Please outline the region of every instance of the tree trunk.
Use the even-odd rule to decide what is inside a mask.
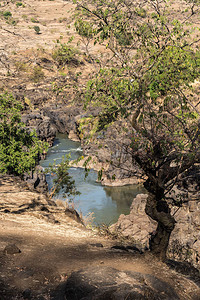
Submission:
[[[153,254],[159,259],[163,261],[166,259],[166,254],[169,242],[169,239],[172,232],[175,226],[175,220],[172,215],[171,217],[170,210],[170,209],[165,200],[159,199],[154,195],[150,193],[149,194],[145,209],[146,214],[152,218],[154,220],[158,222],[157,228],[155,232],[153,233],[152,234],[150,241],[150,249]]]

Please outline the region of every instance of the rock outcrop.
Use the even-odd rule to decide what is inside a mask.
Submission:
[[[174,230],[171,235],[168,252],[168,256],[173,259],[191,262],[194,266],[200,267],[200,202],[192,201],[187,203],[182,207],[177,210],[177,208],[172,208],[172,213],[174,216],[176,221],[176,225]],[[111,231],[116,231],[121,233],[127,237],[133,238],[142,250],[148,249],[149,245],[149,240],[152,232],[156,229],[157,223],[145,214],[145,209],[147,194],[139,194],[133,201],[130,210],[130,214],[126,216],[121,214],[117,222],[110,227]]]
[[[146,215],[145,210],[146,201],[147,195],[145,194],[138,194],[135,199],[134,199],[130,208],[130,213],[129,215],[125,215],[121,214],[117,222],[117,223],[114,224],[110,226],[111,231],[117,231],[123,234],[124,236],[134,238],[134,239],[139,246],[140,246],[141,250],[147,249],[149,247],[149,243],[150,233],[154,231],[156,227],[157,222],[153,221],[151,218]]]
[[[29,131],[35,129],[37,134],[40,139],[48,142],[51,147],[57,132],[70,134],[74,133],[74,137],[76,133],[76,118],[80,119],[82,112],[82,106],[78,102],[76,106],[69,104],[70,100],[67,96],[65,100],[62,99],[63,95],[59,95],[55,100],[55,94],[52,90],[52,82],[55,78],[51,78],[40,83],[34,84],[23,84],[12,87],[12,92],[16,99],[23,103],[24,103],[24,109],[22,119]],[[57,78],[55,79],[62,81],[64,78]]]
[[[19,215],[36,216],[36,218],[45,220],[48,222],[55,224],[59,224],[61,223],[68,224],[69,220],[74,223],[78,223],[84,227],[83,221],[76,211],[62,201],[58,202],[51,200],[44,194],[43,189],[44,187],[39,184],[34,189],[34,182],[36,186],[37,178],[41,178],[39,174],[34,173],[32,178],[30,178],[24,181],[17,177],[4,175],[0,175],[0,213],[9,216],[15,215]],[[14,196],[15,201],[12,200]]]
[[[89,300],[91,299],[96,300],[102,299],[111,300],[119,300],[127,299],[131,300],[148,299],[161,299],[165,300],[176,299],[180,299],[179,296],[174,289],[169,283],[149,274],[144,274],[136,272],[126,271],[122,271],[109,267],[91,267],[71,274],[66,283],[65,290],[65,299],[70,300],[82,300],[80,299]]]
[[[53,123],[52,125],[51,119],[47,116],[44,115],[42,111],[32,111],[28,113],[23,115],[22,117],[22,121],[25,123],[26,127],[29,131],[31,131],[35,130],[38,137],[42,140],[48,142],[49,145],[52,145],[57,131]]]
[[[119,120],[109,127],[104,131],[96,133],[90,141],[90,143],[85,142],[85,139],[88,134],[88,128],[83,126],[83,130],[82,145],[84,155],[91,156],[96,156],[98,160],[102,165],[109,164],[109,165],[103,172],[102,181],[102,185],[113,186],[118,186],[130,184],[137,184],[143,182],[139,177],[141,170],[137,166],[133,165],[131,151],[130,147],[131,143],[131,136],[130,132],[122,129],[125,126],[122,121]],[[92,113],[95,115],[95,112]]]
[[[46,181],[46,177],[43,171],[43,169],[42,167],[38,165],[34,171],[26,172],[24,175],[23,180],[24,178],[24,183],[30,191],[35,192],[44,193],[44,194],[48,192],[48,186]]]
[[[29,131],[35,129],[35,130],[39,138],[48,142],[51,147],[52,144],[57,132],[64,133],[68,134],[74,132],[75,134],[75,130],[76,124],[74,118],[76,114],[75,110],[69,107],[64,107],[48,106],[39,110],[35,110],[24,112],[22,119]]]

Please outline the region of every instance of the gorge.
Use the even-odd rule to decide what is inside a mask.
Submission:
[[[77,188],[81,194],[80,196],[75,196],[73,203],[74,208],[83,215],[83,218],[92,213],[93,224],[99,225],[103,224],[110,225],[117,221],[120,214],[128,214],[134,197],[140,193],[144,193],[145,189],[140,185],[130,185],[111,187],[106,187],[97,182],[97,172],[90,170],[89,175],[85,179],[85,172],[83,168],[70,168],[70,174],[75,180]],[[81,146],[80,142],[76,142],[69,140],[66,134],[57,134],[53,146],[49,150],[47,154],[46,159],[41,161],[40,164],[44,168],[55,162],[58,165],[61,161],[63,156],[70,153],[72,160],[79,158],[82,154]],[[52,177],[48,173],[46,177],[49,189],[52,187]],[[62,200],[62,193],[56,197]]]
[[[49,145],[48,153],[43,152],[43,160],[32,171],[24,173],[24,180],[11,174],[0,174],[0,300],[29,299],[33,300],[128,299],[152,299],[195,300],[200,299],[200,210],[199,194],[200,180],[199,138],[200,128],[198,120],[200,86],[199,81],[199,1],[168,1],[165,9],[166,1],[92,0],[43,0],[1,1],[0,10],[0,93],[9,92],[22,106],[21,116],[28,133],[35,132],[39,139]],[[85,217],[85,225],[69,215],[61,195],[61,201],[47,197],[47,184],[41,170],[53,162],[59,163],[61,156],[70,153],[72,159],[92,156],[96,161],[88,166],[91,170],[86,180],[83,165],[73,166],[70,170],[81,193],[71,204]],[[165,264],[149,252],[153,237],[158,245],[164,235],[168,238],[171,232]],[[82,14],[81,9],[75,3],[97,5],[97,15]],[[147,197],[150,193],[158,198],[147,207],[155,221],[146,214]],[[101,183],[97,182],[97,170],[103,169]],[[106,223],[105,233],[95,226]],[[46,177],[50,188],[53,180],[49,173]],[[149,194],[141,186],[145,181]],[[156,222],[160,222],[158,235]],[[116,5],[114,15],[111,9]],[[191,25],[186,21],[189,15]],[[118,5],[126,6],[118,10]],[[127,10],[127,18],[122,16]]]

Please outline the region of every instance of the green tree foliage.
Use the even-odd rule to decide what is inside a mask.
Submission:
[[[78,33],[81,37],[81,39],[83,43],[85,46],[86,53],[89,57],[90,56],[89,49],[89,45],[93,38],[95,34],[95,29],[93,28],[93,24],[90,23],[92,22],[89,22],[80,18],[78,18],[75,23],[75,28]]]
[[[55,163],[51,165],[46,169],[46,173],[49,173],[54,177],[53,182],[53,186],[51,189],[50,194],[50,198],[57,195],[61,192],[65,198],[66,196],[73,197],[80,194],[77,190],[75,186],[75,182],[69,174],[70,162],[70,155],[66,155],[66,157],[63,156],[61,163],[57,165]]]
[[[30,170],[34,168],[39,159],[40,154],[47,148],[46,144],[38,139],[34,131],[29,133],[25,128],[24,124],[21,120],[21,116],[20,111],[22,110],[22,106],[11,94],[7,93],[2,93],[0,96],[0,173],[5,173],[17,175],[23,175],[23,173]]]
[[[123,119],[130,143],[126,146],[127,152],[131,154],[133,163],[139,166],[146,178],[144,184],[149,193],[146,206],[146,213],[153,219],[158,222],[156,233],[152,238],[151,247],[152,252],[162,259],[165,259],[170,235],[175,225],[175,220],[171,213],[170,208],[175,205],[181,206],[184,198],[170,197],[169,194],[175,185],[189,197],[194,196],[199,197],[199,181],[200,172],[199,168],[200,156],[200,121],[199,104],[192,84],[198,79],[200,68],[200,58],[198,29],[187,22],[196,18],[199,2],[195,2],[190,10],[191,2],[182,1],[179,8],[171,2],[150,0],[150,1],[109,0],[85,1],[76,1],[78,13],[76,18],[86,19],[93,25],[94,42],[105,46],[105,52],[111,59],[106,63],[106,68],[100,69],[87,84],[86,88],[80,92],[86,108],[97,105],[99,113],[95,123],[95,131],[101,131],[119,119]],[[193,183],[189,190],[188,182]]]

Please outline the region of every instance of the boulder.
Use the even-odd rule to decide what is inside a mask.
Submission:
[[[65,285],[65,299],[70,300],[101,300],[123,300],[127,299],[131,300],[144,299],[151,299],[174,300],[179,298],[171,285],[152,275],[135,272],[127,271],[122,271],[109,267],[104,267],[90,267],[71,274],[67,281]]]
[[[72,141],[79,142],[80,142],[80,139],[76,132],[74,130],[70,130],[68,136],[68,138],[72,140]]]
[[[43,173],[43,169],[42,167],[38,165],[35,170],[36,171],[26,172],[24,175],[24,180],[29,190],[34,192],[36,191],[42,193],[46,193],[48,190],[48,186],[46,180],[45,174]]]
[[[145,210],[146,201],[147,197],[147,194],[138,194],[134,200],[131,206],[129,215],[120,215],[118,222],[110,226],[111,231],[117,231],[123,234],[124,236],[133,238],[136,242],[136,244],[140,245],[140,249],[143,250],[149,247],[149,243],[150,233],[154,231],[156,229],[156,225],[157,223],[147,216],[144,210]]]
[[[178,260],[186,261],[191,263],[197,267],[200,267],[200,230],[200,204],[198,201],[195,203],[187,202],[184,206],[177,210],[177,208],[172,208],[172,215],[174,215],[176,222],[175,228],[172,233],[170,239],[168,251],[168,256],[173,259]],[[116,223],[110,226],[111,231],[116,231],[123,234],[125,236],[134,239],[136,243],[140,248],[142,250],[149,247],[149,241],[151,233],[155,231],[158,223],[154,221],[149,217],[145,214],[145,209],[147,194],[138,194],[135,199],[134,199],[130,208],[130,215],[121,215]]]
[[[73,219],[77,222],[83,225],[84,225],[83,221],[79,214],[75,209],[68,207],[65,209],[65,214],[69,217]]]
[[[44,115],[42,111],[39,111],[39,113],[36,109],[36,111],[32,111],[22,116],[22,120],[25,124],[27,129],[30,131],[36,130],[37,135],[41,140],[47,141],[51,146],[53,143],[53,141],[56,135],[57,130],[56,129],[55,125],[54,125],[49,117]]]
[[[21,253],[21,250],[14,244],[9,244],[4,248],[3,252],[4,254],[8,254],[12,255],[16,254]]]

